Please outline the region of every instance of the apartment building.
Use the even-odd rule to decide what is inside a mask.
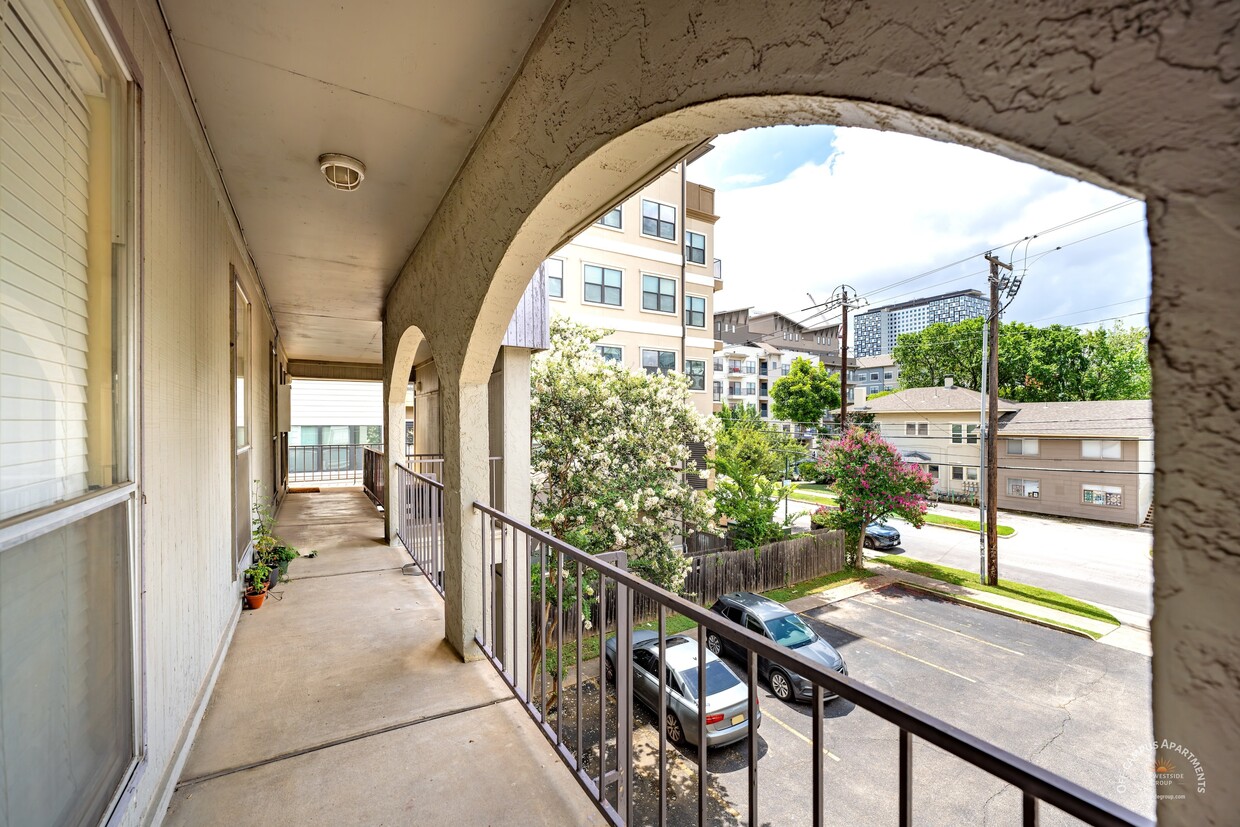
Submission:
[[[839,368],[840,348],[837,324],[810,326],[804,325],[779,312],[767,312],[755,313],[751,307],[714,313],[715,338],[727,344],[746,345],[768,344],[776,348],[813,354],[835,369]]]
[[[680,371],[689,377],[694,404],[703,415],[712,413],[713,359],[716,343],[710,331],[715,292],[722,288],[719,263],[714,257],[714,189],[685,180],[685,165],[710,150],[707,145],[605,214],[542,263],[552,313],[611,331],[597,346],[603,357],[634,369],[652,372]]]
[[[900,367],[889,353],[873,356],[860,356],[855,359],[855,366],[848,371],[849,387],[847,397],[849,402],[853,402],[855,388],[864,387],[868,397],[881,392],[896,390],[899,386]]]
[[[1012,403],[1000,399],[998,443],[999,508],[1136,525],[1147,520],[1153,497],[1153,439],[1151,406],[1149,400],[1040,403]],[[909,389],[867,402],[852,410],[872,414],[882,436],[898,446],[907,460],[924,466],[934,479],[936,492],[976,496],[980,480],[980,393],[952,385]]]
[[[987,308],[987,301],[979,290],[972,289],[951,292],[875,308],[854,316],[850,324],[853,333],[852,354],[858,358],[890,353],[894,348],[900,334],[918,332],[932,324],[940,322],[950,324],[982,315]]]

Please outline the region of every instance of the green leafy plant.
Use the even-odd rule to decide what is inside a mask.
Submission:
[[[249,584],[246,591],[251,594],[258,594],[263,592],[266,588],[271,569],[266,565],[260,562],[257,562],[245,570],[244,574]]]
[[[288,565],[290,561],[300,556],[296,548],[274,534],[275,518],[271,500],[256,491],[252,522],[252,534],[255,553],[255,562],[263,564],[267,569],[278,569],[282,578],[286,576]],[[256,490],[260,481],[255,481]]]
[[[746,463],[735,459],[717,457],[713,462],[717,475],[715,501],[718,514],[727,520],[728,530],[737,549],[754,549],[783,538],[787,529],[797,515],[789,515],[782,520],[777,519],[781,499],[795,490],[796,486],[771,480]]]

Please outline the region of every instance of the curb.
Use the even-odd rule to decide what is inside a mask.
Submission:
[[[908,582],[897,578],[895,584],[913,591],[919,592],[962,605],[968,606],[1023,621],[1097,642],[1106,634],[1096,638],[1081,630],[1058,624],[1049,620],[1031,617],[978,601]]]
[[[928,527],[941,528],[969,533],[976,536],[981,534],[980,530],[975,530],[968,528],[946,524],[942,524],[926,522],[923,527]],[[1018,532],[1014,528],[1011,533],[1006,535],[999,535],[997,539],[1002,540],[1017,536]]]

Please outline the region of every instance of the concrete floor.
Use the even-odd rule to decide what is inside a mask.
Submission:
[[[462,663],[444,642],[442,601],[422,576],[401,574],[409,556],[384,544],[382,520],[359,489],[288,495],[279,515],[278,533],[304,553],[317,550],[317,557],[292,561],[289,582],[280,585],[259,611],[244,611],[164,823],[170,825],[233,825],[261,819],[264,823],[297,825],[465,823],[474,824],[602,824],[601,817],[487,662]]]

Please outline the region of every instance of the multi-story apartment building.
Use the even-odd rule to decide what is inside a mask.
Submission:
[[[867,397],[885,391],[896,390],[899,386],[900,367],[895,362],[890,353],[875,356],[866,356],[858,357],[854,360],[855,366],[848,371],[848,387],[847,398],[850,403],[854,400],[855,388],[861,387],[865,389]]]
[[[979,290],[969,289],[921,298],[876,308],[854,316],[851,325],[853,334],[852,353],[856,358],[891,353],[900,334],[917,332],[932,324],[940,322],[951,324],[984,314],[988,303]]]
[[[543,266],[552,313],[565,315],[592,326],[613,331],[597,344],[603,356],[636,370],[681,372],[689,377],[695,406],[704,415],[712,412],[713,359],[716,343],[711,333],[714,294],[722,285],[714,253],[714,189],[685,180],[682,162],[607,213],[546,260]]]
[[[816,365],[823,361],[820,355],[810,352],[779,348],[764,342],[753,344],[725,344],[715,356],[713,367],[716,378],[713,384],[713,396],[716,411],[727,405],[733,407],[748,405],[756,407],[761,418],[774,421],[770,391],[776,381],[789,373],[792,363],[798,358],[804,358]]]
[[[752,308],[741,308],[735,310],[721,311],[714,314],[715,338],[729,344],[750,345],[768,344],[780,349],[789,349],[815,355],[830,366],[838,370],[840,349],[837,324],[813,326],[804,325],[779,312],[754,313]]]

